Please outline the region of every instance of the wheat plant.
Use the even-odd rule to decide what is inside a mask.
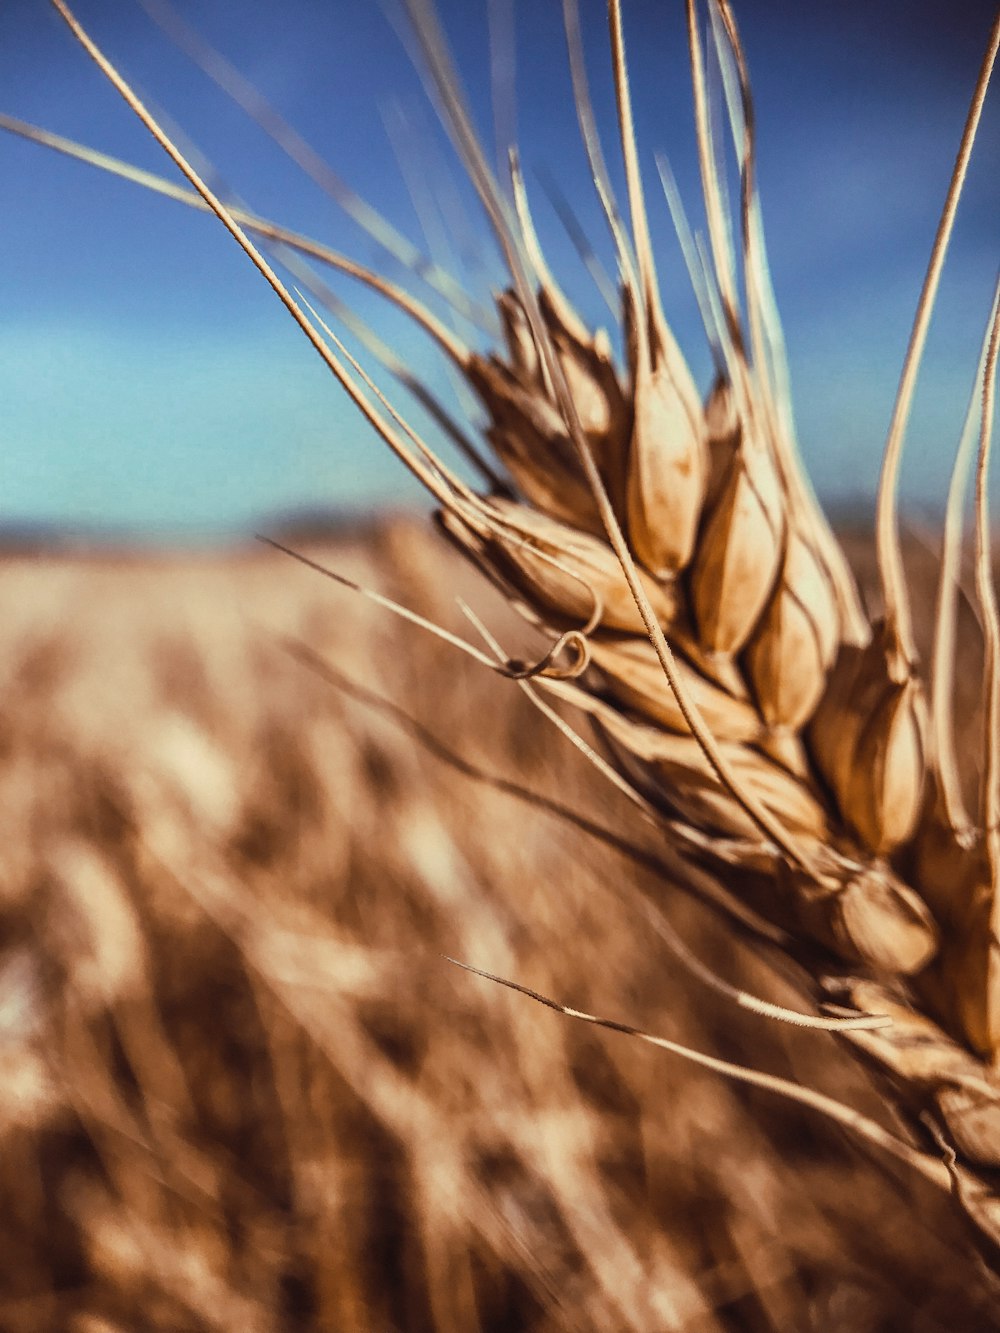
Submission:
[[[811,981],[813,1013],[784,1008],[708,975],[708,983],[765,1020],[816,1028],[815,1041],[845,1041],[874,1072],[895,1127],[804,1085],[527,993],[575,1018],[619,1028],[727,1076],[807,1105],[951,1197],[990,1267],[999,1269],[1000,1047],[1000,628],[991,566],[987,486],[1000,330],[997,293],[982,305],[986,328],[948,501],[930,656],[920,662],[901,550],[897,498],[904,437],[933,303],[998,44],[1000,18],[992,25],[915,317],[884,454],[875,531],[881,612],[869,615],[844,554],[810,487],[795,444],[782,337],[768,271],[757,186],[754,114],[746,63],[730,0],[687,1],[688,38],[707,243],[693,238],[665,162],[659,167],[702,312],[715,370],[707,396],[698,391],[661,299],[632,110],[622,5],[609,0],[608,21],[628,210],[615,197],[589,98],[576,0],[564,0],[565,24],[579,126],[618,265],[613,316],[625,356],[616,360],[611,335],[586,326],[550,270],[537,238],[516,151],[509,151],[509,181],[498,180],[477,137],[430,0],[407,3],[421,63],[509,270],[509,286],[495,297],[501,338],[485,353],[466,344],[416,298],[358,263],[219,199],[60,0],[51,0],[78,40],[186,176],[190,191],[4,117],[4,126],[215,213],[252,260],[359,410],[434,498],[441,529],[547,643],[535,661],[512,657],[471,610],[467,635],[437,629],[449,644],[511,681],[631,803],[638,826],[654,829],[693,888],[708,895],[736,932],[778,942]],[[256,245],[263,237],[292,267],[303,252],[377,288],[429,333],[483,407],[487,452],[451,423],[481,485],[473,486],[410,427],[305,296],[287,286]],[[985,657],[976,803],[967,801],[955,745],[954,672],[960,558],[968,474],[975,464],[975,586]],[[450,302],[468,312],[472,300],[429,265],[423,270]],[[733,218],[724,187],[730,153],[740,174]],[[413,375],[382,348],[388,367],[413,388]],[[435,633],[435,625],[383,598],[385,605]]]

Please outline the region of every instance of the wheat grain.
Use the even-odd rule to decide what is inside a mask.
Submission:
[[[776,589],[747,649],[746,666],[762,715],[770,727],[798,732],[814,713],[827,686],[827,673],[837,648],[836,634],[837,610],[831,585],[812,547],[795,533],[789,533]]]
[[[744,437],[730,462],[715,503],[705,523],[691,573],[691,601],[699,639],[706,652],[729,657],[743,649],[773,591],[782,559],[784,518],[781,485],[775,464],[767,451]]]

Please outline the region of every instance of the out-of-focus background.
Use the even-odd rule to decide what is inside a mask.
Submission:
[[[0,573],[0,1325],[13,1333],[272,1330],[659,1333],[663,1330],[976,1331],[997,1327],[996,1299],[949,1199],[794,1104],[734,1085],[624,1036],[583,1026],[452,966],[441,955],[462,958],[583,1008],[816,1087],[892,1124],[864,1074],[832,1036],[767,1025],[690,978],[667,945],[667,922],[701,960],[734,984],[796,1008],[809,1004],[777,949],[747,941],[681,884],[661,838],[536,715],[517,688],[275,554],[131,559],[8,558]],[[417,525],[397,521],[305,551],[462,631],[453,592],[473,601],[512,652],[525,642],[496,596]]]
[[[473,603],[513,654],[539,647],[418,517],[400,513],[416,494],[354,414],[247,263],[210,219],[2,136],[4,241],[0,271],[0,1209],[0,1327],[13,1333],[123,1333],[127,1330],[636,1330],[955,1330],[997,1327],[996,1302],[949,1202],[790,1104],[725,1083],[627,1038],[575,1024],[445,962],[454,955],[586,1008],[815,1086],[885,1118],[866,1076],[831,1037],[766,1026],[688,978],[667,946],[667,923],[721,976],[777,1002],[803,1006],[801,978],[768,946],[748,943],[699,899],[653,832],[531,708],[517,687],[246,536],[254,527],[466,634],[454,595]],[[759,102],[763,198],[809,467],[826,498],[853,521],[870,501],[898,367],[989,17],[987,4],[743,5],[739,9]],[[480,296],[499,278],[481,222],[439,135],[407,57],[377,4],[180,6],[358,190],[416,240],[421,228],[403,178],[408,168],[442,206],[457,269]],[[250,205],[406,278],[198,74],[137,5],[81,0],[80,15],[138,86]],[[909,503],[934,515],[967,395],[995,262],[997,112],[988,111],[906,459]],[[8,0],[0,9],[0,110],[162,171],[161,158],[44,5]],[[557,6],[516,6],[518,119],[542,239],[589,320],[601,309],[537,181],[548,172],[608,259],[573,125]],[[698,198],[680,5],[626,3],[642,140],[668,152],[687,199]],[[486,8],[449,0],[440,7],[482,124],[488,125]],[[668,308],[700,379],[708,373],[693,301],[650,173]],[[336,291],[443,395],[449,379],[402,318],[357,287]],[[583,4],[588,61],[609,154],[613,111],[601,4]],[[920,536],[907,544],[925,641],[935,560]],[[854,522],[849,550],[867,588],[874,582],[867,528]],[[976,662],[959,671],[962,716],[974,715]]]
[[[301,507],[356,508],[415,496],[406,478],[361,424],[247,262],[213,220],[2,136],[4,258],[0,273],[0,399],[3,403],[3,523],[81,524],[156,538],[230,534]],[[811,473],[826,499],[845,506],[870,500],[912,314],[991,15],[991,0],[809,4],[754,0],[737,8],[757,98],[761,184],[775,283],[787,330],[799,425]],[[279,7],[179,0],[176,8],[267,96],[341,176],[421,245],[420,209],[451,236],[443,252],[478,295],[501,278],[481,217],[388,15],[396,4],[292,1]],[[139,4],[80,0],[79,15],[152,105],[211,162],[229,189],[256,209],[401,277],[400,271],[169,41]],[[962,209],[913,420],[903,488],[914,506],[936,508],[944,488],[994,276],[1000,115],[992,98]],[[591,321],[607,317],[541,186],[551,177],[612,272],[611,254],[576,132],[559,7],[497,0],[494,29],[504,50],[507,13],[514,13],[516,124],[539,227],[554,267]],[[53,10],[32,0],[7,0],[0,10],[0,110],[176,178],[173,168],[79,50]],[[643,153],[669,315],[702,384],[709,368],[696,309],[653,166],[654,150],[668,155],[696,224],[700,214],[682,3],[636,0],[625,15]],[[484,136],[492,147],[488,5],[445,0],[439,9]],[[439,359],[406,321],[354,284],[333,284],[445,396],[450,386]],[[581,6],[590,74],[607,156],[617,159],[604,6],[585,0]]]

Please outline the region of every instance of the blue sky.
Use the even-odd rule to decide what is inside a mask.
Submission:
[[[157,539],[229,535],[301,509],[368,508],[415,498],[416,489],[354,412],[245,258],[213,220],[0,134],[3,246],[0,255],[0,523],[84,526]],[[761,183],[772,268],[788,339],[801,444],[820,493],[833,503],[871,496],[913,310],[992,13],[992,0],[814,0],[736,0],[757,100]],[[469,283],[481,294],[499,272],[473,199],[438,130],[411,64],[377,0],[289,0],[280,7],[223,0],[178,1],[178,8],[267,95],[354,187],[418,242],[421,227],[387,136],[385,116],[403,117],[406,158],[438,195],[459,200],[449,213]],[[174,47],[133,0],[77,0],[78,16],[154,107],[165,112],[248,204],[398,277],[401,272]],[[932,333],[904,465],[904,494],[915,508],[935,506],[944,490],[1000,252],[1000,93],[990,98]],[[0,8],[0,110],[170,175],[173,169],[42,0],[6,0]],[[668,315],[702,383],[709,367],[696,311],[652,172],[653,150],[667,152],[694,215],[698,193],[681,0],[625,0],[626,31]],[[529,183],[550,172],[610,264],[574,126],[558,4],[516,1],[519,132]],[[440,0],[439,8],[482,128],[490,135],[486,3]],[[338,292],[439,390],[450,393],[445,371],[425,341],[382,302],[354,285],[336,282]],[[551,261],[589,319],[600,320],[602,307],[536,184],[535,211]],[[603,3],[582,0],[589,65],[607,152],[613,150],[613,110]]]

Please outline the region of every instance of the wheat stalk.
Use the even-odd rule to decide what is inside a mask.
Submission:
[[[707,41],[695,0],[686,6],[709,251],[687,235],[668,173],[663,178],[698,291],[718,374],[704,404],[668,323],[656,273],[633,121],[621,5],[609,0],[609,29],[630,220],[627,227],[612,190],[588,96],[575,0],[565,0],[566,30],[581,132],[618,260],[626,366],[616,365],[608,335],[588,329],[551,276],[535,234],[515,154],[509,194],[496,179],[476,136],[430,0],[406,3],[428,78],[508,265],[512,285],[496,301],[504,341],[485,356],[468,348],[410,295],[327,249],[224,204],[185,159],[60,0],[51,0],[74,34],[184,173],[195,192],[168,191],[217,215],[271,284],[314,347],[375,429],[434,496],[446,534],[502,589],[526,620],[551,636],[552,647],[534,667],[509,660],[483,626],[490,652],[458,644],[519,683],[551,717],[548,697],[590,719],[602,753],[578,742],[693,864],[708,865],[784,932],[787,948],[814,978],[816,996],[877,1073],[909,1129],[909,1142],[807,1091],[695,1054],[719,1070],[798,1097],[906,1161],[953,1196],[983,1240],[1000,1246],[1000,1201],[991,1174],[1000,1164],[1000,976],[997,947],[1000,918],[1000,629],[991,572],[986,491],[1000,325],[994,297],[949,503],[930,681],[919,671],[901,557],[896,497],[904,433],[930,315],[1000,36],[1000,17],[989,36],[916,315],[884,456],[875,535],[886,616],[869,623],[848,568],[805,478],[793,437],[781,338],[767,268],[756,183],[754,117],[746,65],[729,0],[707,0]],[[390,406],[314,311],[287,289],[247,233],[284,241],[377,287],[431,333],[481,401],[496,464],[484,463],[485,493],[465,484]],[[982,780],[975,814],[961,803],[950,712],[960,512],[977,420],[976,585],[986,648]],[[723,186],[725,148],[712,124],[707,82],[716,70],[741,179],[737,226],[731,228]],[[7,119],[2,125],[163,190],[158,179]],[[468,312],[474,304],[410,254],[410,263]],[[634,1031],[559,1005],[573,1017]],[[291,149],[314,166],[313,154],[296,138]]]

